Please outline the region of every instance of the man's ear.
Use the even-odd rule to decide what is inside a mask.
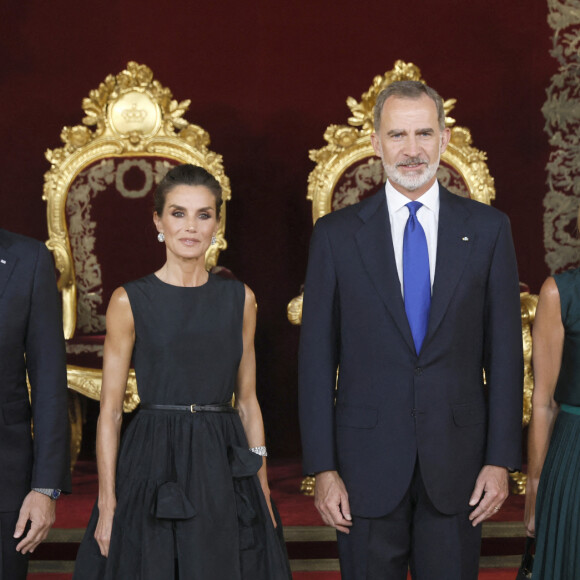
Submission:
[[[371,135],[371,143],[375,152],[377,156],[382,158],[382,149],[379,137],[378,136],[374,131]]]
[[[441,154],[445,151],[448,144],[450,140],[451,135],[451,131],[447,126],[443,131],[441,135]]]

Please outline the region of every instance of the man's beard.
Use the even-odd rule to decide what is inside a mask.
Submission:
[[[390,165],[383,163],[385,171],[389,180],[397,184],[408,191],[415,191],[429,182],[436,174],[440,160],[440,154],[435,162],[429,165],[426,159],[419,157],[410,158],[403,162],[396,163],[395,165]],[[412,174],[403,174],[398,168],[401,166],[411,165],[422,164],[422,169]]]

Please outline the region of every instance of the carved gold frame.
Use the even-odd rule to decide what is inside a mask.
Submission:
[[[307,199],[312,201],[312,216],[313,222],[332,211],[332,195],[341,177],[353,164],[375,155],[370,139],[373,128],[373,111],[376,99],[381,91],[394,81],[413,80],[424,82],[419,69],[416,65],[397,59],[392,70],[375,77],[369,90],[362,94],[360,102],[350,96],[346,101],[352,115],[348,120],[348,125],[330,125],[323,136],[328,145],[309,152],[309,158],[317,164],[308,177]],[[457,99],[444,100],[446,126],[451,129],[451,137],[447,148],[440,159],[458,171],[469,189],[471,198],[489,205],[495,198],[494,178],[490,175],[486,162],[487,154],[473,147],[469,129],[455,125],[455,120],[449,116]],[[522,421],[523,428],[529,423],[531,415],[531,400],[533,389],[533,375],[531,361],[532,348],[531,329],[538,297],[527,293],[521,293],[522,335],[524,350],[524,409]],[[287,309],[288,320],[295,325],[301,325],[303,297],[303,293],[289,302]],[[519,472],[511,474],[514,493],[525,493],[525,475]],[[315,478],[306,476],[301,485],[301,491],[307,495],[313,495]]]
[[[75,179],[85,168],[102,159],[130,157],[162,157],[174,160],[178,163],[190,163],[201,166],[215,176],[222,188],[224,203],[231,199],[230,182],[224,171],[222,156],[208,149],[210,137],[204,129],[185,120],[183,116],[189,108],[190,100],[180,101],[174,100],[171,91],[155,79],[149,67],[130,61],[126,69],[115,75],[110,75],[81,102],[85,115],[80,125],[64,127],[61,133],[62,147],[47,150],[45,155],[51,166],[45,177],[43,198],[47,203],[48,240],[47,247],[52,251],[59,274],[58,285],[62,295],[64,335],[67,340],[74,336],[77,314],[77,301],[74,264],[66,221],[65,210],[68,192]],[[102,382],[102,370],[68,365],[67,372],[68,388],[99,401]],[[207,250],[205,261],[208,270],[216,265],[220,251],[227,247],[225,236],[227,202],[221,208],[221,218],[215,244]],[[82,432],[82,420],[79,400],[72,399],[75,412],[71,414],[73,464],[80,447]],[[125,413],[134,410],[139,404],[135,373],[130,370],[123,406]]]
[[[375,76],[369,89],[361,95],[360,102],[350,96],[346,102],[351,111],[351,116],[348,120],[348,125],[330,125],[325,132],[324,138],[327,143],[324,147],[309,151],[309,158],[317,164],[308,177],[307,199],[312,201],[312,216],[313,222],[332,211],[332,195],[343,174],[354,164],[362,160],[375,156],[370,137],[373,130],[373,111],[376,100],[380,92],[393,82],[403,80],[414,80],[424,82],[419,69],[416,65],[398,59],[391,70],[382,75]],[[444,101],[446,127],[451,129],[451,137],[446,150],[441,157],[442,161],[451,166],[461,175],[469,190],[471,198],[489,205],[495,198],[494,178],[490,175],[486,162],[487,154],[472,146],[472,138],[469,129],[455,125],[455,119],[449,116],[456,103],[456,98]],[[302,310],[302,296],[298,296],[289,303],[287,309],[288,320],[295,325],[300,325]]]
[[[47,216],[49,237],[47,245],[54,255],[57,268],[60,274],[58,282],[63,302],[63,322],[65,338],[70,339],[74,334],[76,319],[76,292],[74,266],[65,217],[65,207],[68,192],[74,180],[83,169],[96,161],[106,158],[136,156],[159,156],[172,159],[179,163],[191,163],[201,166],[214,175],[222,187],[224,202],[231,199],[230,182],[224,171],[221,155],[209,150],[210,135],[199,126],[191,124],[182,117],[190,105],[190,99],[179,102],[173,99],[172,92],[154,79],[152,70],[147,67],[130,61],[125,70],[116,75],[110,75],[81,102],[85,113],[82,126],[64,127],[60,135],[65,146],[47,151],[45,155],[52,167],[45,175],[43,199],[47,202]],[[224,203],[216,243],[209,248],[206,255],[206,267],[209,269],[216,265],[220,251],[228,247],[225,239],[226,207]]]
[[[398,60],[391,71],[375,77],[369,90],[362,95],[360,102],[350,96],[346,101],[352,115],[348,120],[348,125],[330,125],[323,136],[328,144],[320,149],[310,151],[309,158],[317,164],[309,176],[307,199],[312,200],[312,210],[313,222],[331,211],[332,194],[343,173],[356,162],[375,156],[370,137],[373,130],[373,110],[378,94],[391,83],[400,80],[415,80],[423,82],[419,68],[415,65]],[[489,205],[495,197],[494,181],[490,174],[486,164],[486,154],[472,146],[472,139],[470,131],[463,127],[455,126],[455,120],[448,115],[456,104],[456,99],[449,99],[444,102],[446,117],[446,126],[452,130],[449,144],[441,159],[458,171],[467,185],[472,198]]]
[[[524,371],[523,398],[523,405],[522,428],[526,427],[530,422],[532,411],[532,397],[534,386],[534,380],[532,362],[532,329],[535,318],[536,309],[538,301],[538,295],[530,294],[524,291],[520,296],[522,329]],[[519,495],[525,494],[527,478],[525,473],[517,471],[510,474],[512,492]]]
[[[72,365],[68,365],[67,370],[67,377],[70,388],[94,400],[100,400],[100,394],[102,382],[102,373],[101,369],[94,369]],[[137,386],[135,372],[132,368],[129,372],[127,387],[124,397],[123,406],[123,412],[131,412],[138,406],[140,401],[137,392]]]
[[[524,388],[523,411],[522,426],[526,427],[529,423],[531,419],[532,409],[532,397],[534,385],[534,380],[532,362],[532,329],[535,318],[536,309],[538,301],[538,295],[531,294],[524,292],[520,294],[522,329],[524,363]]]

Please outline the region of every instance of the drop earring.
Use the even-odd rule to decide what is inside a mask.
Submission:
[[[213,235],[211,239],[211,245],[215,245],[217,241],[215,235]]]
[[[165,238],[164,233],[160,232],[159,231],[157,238],[159,242],[163,243],[165,240]]]

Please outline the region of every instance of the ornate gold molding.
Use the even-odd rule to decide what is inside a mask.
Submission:
[[[362,95],[360,102],[351,97],[346,100],[352,114],[348,121],[349,125],[330,125],[324,135],[327,145],[317,150],[310,150],[310,159],[317,164],[309,176],[307,198],[313,202],[312,210],[313,222],[331,211],[332,196],[338,182],[346,170],[354,164],[365,159],[375,156],[369,137],[373,131],[373,110],[378,94],[392,82],[402,80],[415,80],[423,82],[419,68],[415,65],[398,60],[391,71],[387,71],[383,76],[376,76],[369,90]],[[495,194],[494,180],[489,173],[486,163],[486,154],[472,146],[472,139],[470,131],[463,127],[455,126],[455,120],[449,116],[456,103],[456,98],[444,101],[446,117],[446,126],[451,129],[451,139],[446,151],[442,155],[442,161],[456,169],[465,181],[472,198],[489,205]]]
[[[174,160],[179,163],[191,163],[203,167],[215,176],[222,186],[224,202],[231,198],[230,182],[224,171],[221,155],[207,149],[210,142],[209,134],[199,126],[191,124],[183,118],[190,104],[189,100],[179,102],[173,99],[172,92],[153,78],[153,72],[147,66],[129,62],[125,70],[116,75],[110,75],[81,102],[85,113],[81,125],[64,128],[60,136],[65,146],[46,151],[46,157],[52,166],[45,176],[43,199],[47,202],[48,237],[47,246],[54,254],[56,265],[60,273],[58,284],[63,296],[63,322],[66,339],[73,336],[76,322],[76,293],[74,269],[66,222],[65,208],[68,191],[77,175],[85,168],[96,161],[112,157],[159,156]],[[224,204],[216,243],[206,252],[206,266],[209,270],[216,265],[219,252],[227,247],[225,236],[226,213]]]
[[[331,125],[325,130],[324,138],[327,143],[324,147],[309,151],[310,159],[317,164],[309,175],[307,197],[312,203],[312,214],[313,222],[332,211],[332,198],[338,183],[346,171],[358,162],[375,157],[370,138],[373,128],[373,112],[376,99],[380,92],[393,82],[403,80],[414,80],[424,82],[420,70],[416,65],[398,59],[391,70],[382,75],[375,76],[369,89],[361,95],[360,101],[348,96],[346,103],[352,112],[347,125]],[[471,198],[489,205],[495,197],[494,178],[490,175],[486,162],[487,154],[472,146],[472,137],[469,129],[455,125],[455,119],[449,116],[456,103],[456,99],[447,99],[444,103],[446,126],[451,129],[451,137],[447,148],[440,160],[456,170],[465,182]],[[290,322],[295,325],[300,325],[302,312],[302,296],[298,296],[288,304],[287,315]]]
[[[69,389],[76,391],[94,400],[100,400],[100,395],[102,383],[102,371],[99,369],[93,369],[71,365],[67,365],[67,377]],[[123,404],[123,412],[131,412],[139,405],[140,401],[137,389],[137,384],[134,370],[132,368],[129,373]]]
[[[524,361],[524,389],[523,412],[522,422],[524,427],[528,425],[531,419],[532,405],[532,397],[534,385],[533,369],[532,364],[532,328],[535,318],[536,309],[539,296],[525,292],[520,294],[521,310],[523,347]]]
[[[302,318],[303,297],[303,293],[291,300],[287,307],[287,316],[289,321],[294,325],[300,326]]]
[[[301,482],[300,491],[303,495],[314,496],[314,493],[316,480],[315,476],[305,476]]]
[[[527,475],[519,471],[509,472],[510,486],[510,490],[512,494],[517,495],[525,495],[526,485],[527,479]]]
[[[532,399],[534,383],[532,360],[532,329],[538,300],[538,296],[525,292],[520,294],[523,348],[524,370],[523,401],[522,427],[526,427],[530,422],[532,410]],[[510,474],[511,492],[517,495],[524,495],[526,487],[527,475],[519,470]]]

